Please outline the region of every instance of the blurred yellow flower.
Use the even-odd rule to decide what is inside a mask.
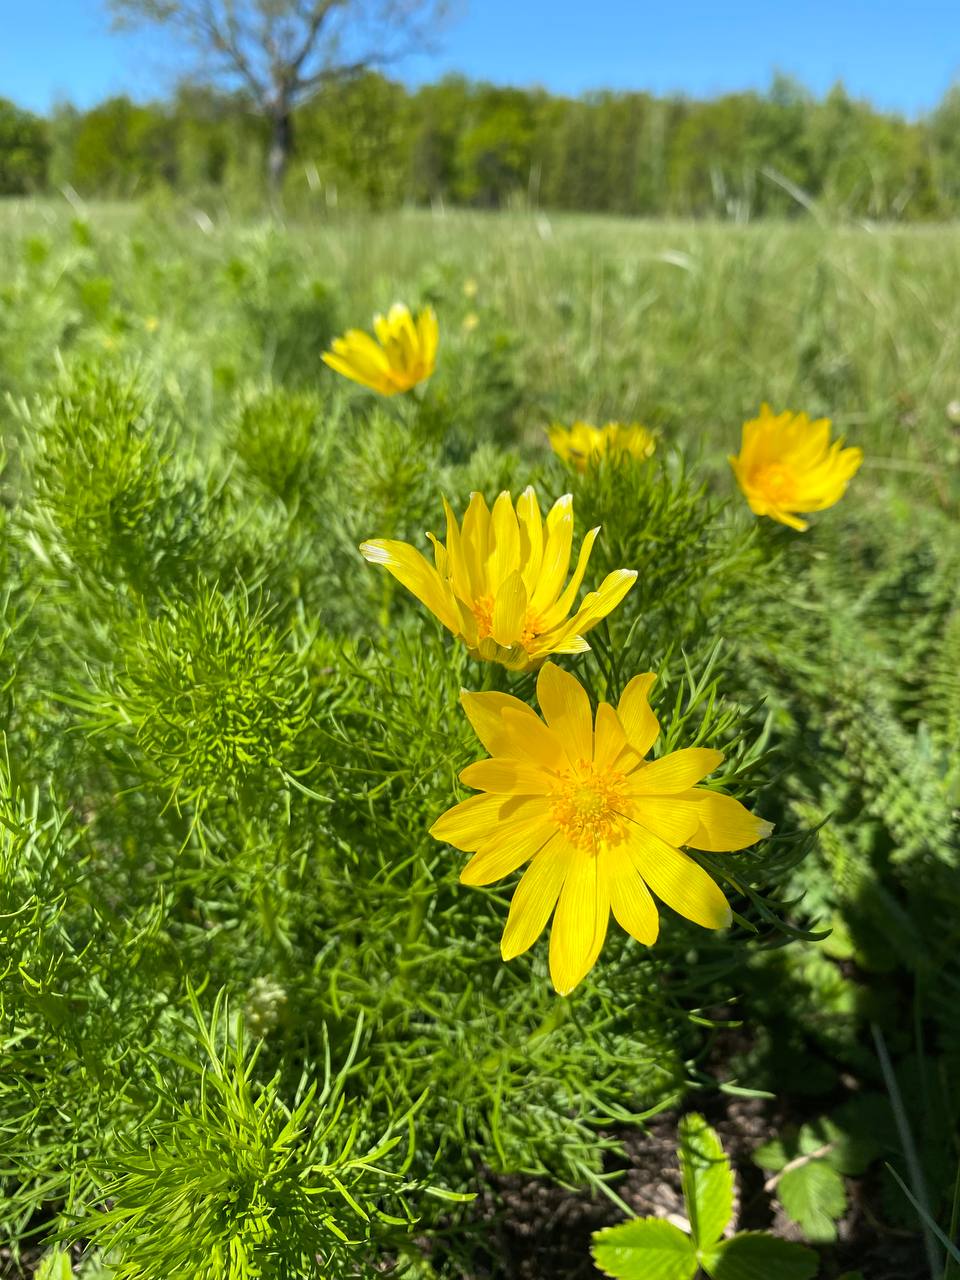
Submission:
[[[445,498],[446,544],[428,532],[434,550],[435,568],[414,547],[399,541],[376,539],[361,543],[360,551],[369,562],[383,565],[456,636],[462,639],[474,657],[500,663],[512,670],[535,670],[550,653],[580,653],[590,648],[583,637],[620,603],[638,576],[634,570],[621,569],[608,574],[598,590],[588,593],[570,617],[599,528],[585,534],[573,576],[564,587],[570,561],[574,527],[572,497],[566,494],[553,505],[544,524],[534,489],[528,487],[513,505],[509,492],[500,493],[491,511],[480,493],[473,493],[461,527]]]
[[[504,693],[462,693],[461,702],[478,737],[491,756],[465,768],[460,781],[480,791],[443,814],[429,830],[435,838],[474,854],[459,876],[466,885],[489,885],[530,862],[514,893],[500,947],[506,961],[531,948],[555,910],[548,949],[553,987],[566,996],[592,968],[604,943],[610,911],[625,931],[648,947],[658,939],[659,915],[651,893],[687,919],[712,930],[731,924],[731,909],[717,884],[680,846],[715,852],[739,851],[769,834],[773,827],[749,813],[737,800],[696,785],[724,760],[720,751],[686,748],[648,762],[644,759],[659,735],[659,724],[647,700],[654,674],[636,675],[625,688],[617,707],[601,702],[594,722],[587,693],[575,678],[548,661],[540,671],[536,688],[543,720],[525,703]]]
[[[656,437],[650,430],[638,423],[627,425],[610,421],[601,428],[582,421],[575,421],[569,429],[561,425],[553,425],[547,430],[550,444],[559,457],[582,473],[589,465],[597,463],[604,457],[621,458],[628,456],[638,460],[649,458],[656,448]]]
[[[144,321],[144,328],[149,333],[155,333],[159,327],[159,319],[155,316],[149,316]]]
[[[332,342],[332,350],[323,354],[322,359],[332,369],[384,396],[390,396],[409,390],[431,376],[435,367],[438,342],[438,323],[432,307],[426,306],[415,319],[406,305],[395,302],[386,317],[378,314],[373,322],[376,339],[364,331],[352,329]]]
[[[478,291],[478,284],[475,278],[469,277],[463,282],[463,293],[466,298],[471,299],[476,298]]]
[[[856,447],[843,448],[843,438],[830,442],[831,421],[825,418],[811,421],[805,413],[773,413],[767,404],[762,404],[759,417],[744,423],[740,455],[728,457],[739,486],[755,514],[770,517],[799,531],[805,531],[809,525],[797,515],[826,509],[838,502],[863,460],[863,451]]]
[[[473,332],[477,327],[479,323],[479,318],[476,312],[470,311],[464,318],[462,322],[462,327],[465,333]]]

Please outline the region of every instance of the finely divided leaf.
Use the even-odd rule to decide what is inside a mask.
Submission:
[[[730,1219],[733,1208],[733,1174],[718,1137],[702,1115],[691,1113],[681,1119],[679,1127],[680,1146],[679,1153],[684,1194],[694,1240],[702,1250],[719,1240]]]
[[[816,1276],[819,1266],[817,1255],[803,1246],[782,1240],[766,1233],[741,1233],[700,1256],[701,1265],[713,1280],[808,1280]]]
[[[618,1280],[692,1280],[698,1268],[695,1246],[687,1235],[665,1220],[647,1218],[634,1220],[594,1233],[592,1250],[595,1263],[603,1273]]]

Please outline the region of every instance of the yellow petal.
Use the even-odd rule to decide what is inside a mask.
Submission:
[[[519,570],[515,569],[501,584],[497,592],[491,622],[492,634],[497,643],[507,647],[519,642],[523,629],[527,603],[526,591]]]
[[[522,751],[523,757],[552,772],[557,772],[566,768],[567,762],[562,740],[558,733],[549,727],[525,705],[522,714],[513,707],[505,707],[502,713],[502,722],[511,736],[512,750],[502,753],[511,755]]]
[[[460,879],[462,883],[477,886],[490,884],[510,874],[541,850],[556,832],[556,825],[549,820],[550,802],[544,799],[524,799],[519,802],[512,800],[507,803],[515,805],[515,810],[508,815],[505,807],[498,829],[487,838],[461,872]]]
[[[515,756],[524,760],[526,753],[522,741],[502,719],[502,714],[507,708],[517,713],[518,721],[531,721],[538,726],[542,724],[534,711],[524,703],[511,695],[494,691],[477,693],[461,690],[460,701],[477,737],[491,756]]]
[[[641,827],[631,824],[627,838],[621,848],[626,850],[648,886],[661,900],[682,916],[706,928],[715,929],[728,927],[732,919],[730,908],[718,886],[693,859]]]
[[[616,857],[616,850],[605,853],[612,911],[616,920],[623,929],[638,941],[647,946],[654,945],[659,933],[659,916],[656,906],[637,869],[629,858]]]
[[[434,550],[434,561],[437,572],[441,579],[445,581],[449,578],[449,558],[445,547],[436,537],[433,533],[428,531],[426,535]]]
[[[454,806],[439,817],[429,829],[429,834],[439,841],[449,844],[463,851],[474,851],[497,827],[500,811],[505,804],[504,797],[484,794],[471,797]]]
[[[419,314],[417,324],[421,362],[423,366],[425,376],[430,376],[434,370],[438,345],[439,331],[437,318],[432,306],[427,306]]]
[[[333,351],[324,353],[321,358],[330,368],[344,376],[376,391],[380,394],[389,396],[397,393],[399,389],[388,377],[388,365],[385,359],[374,361],[364,352],[350,350],[338,339],[333,345]]]
[[[403,542],[383,539],[373,539],[360,545],[361,554],[371,563],[382,565],[436,616],[450,630],[456,634],[459,628],[459,614],[449,588],[441,579],[437,572],[416,549]]]
[[[501,585],[520,568],[520,534],[516,515],[509,492],[503,491],[497,497],[491,514],[492,546],[489,555],[487,582],[491,592],[497,593]]]
[[[698,821],[697,829],[683,842],[693,848],[713,852],[736,851],[747,847],[768,836],[773,830],[772,824],[753,815],[737,799],[701,789],[696,789],[682,795],[685,801],[689,801]]]
[[[573,522],[572,495],[566,494],[556,501],[547,518],[547,536],[540,573],[530,603],[531,610],[539,615],[557,600],[568,571],[572,544]]]
[[[576,765],[581,761],[591,761],[593,757],[593,723],[588,695],[576,679],[553,663],[547,661],[540,671],[537,684],[538,702],[548,725],[557,733],[572,764]]]
[[[571,634],[584,635],[618,606],[636,581],[637,571],[624,569],[615,571],[605,578],[599,589],[585,596],[576,614],[570,621],[568,629]]]
[[[520,560],[524,583],[529,598],[532,594],[540,573],[543,551],[543,535],[541,515],[535,492],[529,485],[519,497],[517,503],[517,514],[520,537]]]
[[[622,692],[617,709],[619,718],[630,744],[641,757],[646,756],[659,735],[660,727],[657,719],[650,707],[648,699],[649,692],[656,678],[653,672],[634,676]]]
[[[669,754],[639,768],[630,774],[628,780],[628,794],[635,796],[650,796],[675,794],[690,788],[718,767],[725,757],[720,751],[704,748],[687,748]]]
[[[461,601],[472,601],[478,593],[475,585],[472,581],[467,561],[462,547],[460,529],[455,515],[447,499],[443,497],[443,504],[446,520],[446,545],[449,569],[454,591]]]
[[[590,651],[590,647],[587,641],[579,636],[569,634],[562,628],[558,628],[537,636],[527,647],[528,656],[534,665],[529,669],[535,669],[544,658],[553,654],[577,654]]]
[[[563,621],[572,609],[584,577],[591,552],[599,531],[599,526],[587,532],[582,543],[575,572],[557,602],[540,615],[542,629],[547,630]]]
[[[486,565],[489,552],[490,526],[490,513],[482,494],[472,491],[469,505],[462,522],[461,539],[463,550],[471,581],[473,585],[474,599],[487,593]]]
[[[504,960],[509,960],[527,950],[541,934],[556,903],[569,867],[577,855],[576,851],[557,833],[537,854],[521,879],[512,899],[507,921],[501,941],[501,953]]]
[[[673,795],[663,796],[645,796],[631,800],[627,816],[674,847],[689,844],[699,825],[699,816],[695,806],[685,799]]]
[[[610,770],[620,756],[629,753],[630,762],[635,765],[640,763],[640,758],[631,750],[617,713],[611,705],[605,702],[600,704],[597,711],[594,750],[594,762],[598,769]]]
[[[559,995],[567,995],[594,966],[605,939],[610,911],[610,899],[605,868],[598,857],[590,853],[582,853],[570,865],[560,893],[550,935],[549,960],[551,979]]]
[[[505,757],[496,757],[486,760],[482,760],[468,766],[460,773],[460,780],[466,785],[476,789],[504,795],[546,795],[554,788],[555,780],[535,765]]]

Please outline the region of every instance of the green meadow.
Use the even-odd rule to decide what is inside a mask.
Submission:
[[[815,1271],[767,1262],[762,1280],[946,1280],[959,1274],[960,990],[960,232],[954,226],[865,226],[804,219],[738,225],[544,214],[447,212],[257,219],[159,196],[139,205],[32,200],[0,203],[0,420],[4,452],[0,552],[0,1275],[138,1280],[308,1280],[311,1276],[523,1279],[595,1276],[590,1233],[632,1218],[683,1214],[676,1154],[679,1117],[697,1111],[716,1129],[737,1177],[733,1226],[808,1246]],[[550,987],[546,938],[506,964],[498,948],[516,875],[485,889],[459,883],[465,855],[427,834],[436,817],[471,792],[456,777],[484,753],[457,701],[461,689],[507,691],[536,707],[535,679],[477,661],[357,546],[369,537],[401,539],[430,554],[425,530],[444,536],[443,497],[462,515],[472,491],[519,494],[529,483],[546,506],[571,492],[577,536],[601,525],[584,587],[623,567],[639,571],[634,589],[590,637],[592,652],[559,658],[597,700],[615,701],[633,674],[653,671],[661,753],[696,746],[725,752],[714,784],[775,825],[772,837],[742,852],[697,855],[733,905],[733,927],[709,932],[662,907],[659,941],[646,949],[612,923],[595,968],[567,998]],[[865,458],[847,493],[802,535],[750,512],[727,462],[762,403],[826,418]],[[435,308],[441,333],[436,373],[414,393],[383,400],[325,368],[320,353],[396,301]],[[569,471],[550,451],[544,428],[576,420],[642,422],[658,436],[652,459]],[[757,1278],[732,1264],[714,1280]]]

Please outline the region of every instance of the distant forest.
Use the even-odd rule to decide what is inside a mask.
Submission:
[[[294,122],[294,159],[287,176],[286,199],[328,207],[384,209],[406,204],[591,211],[644,216],[704,216],[743,220],[763,216],[791,216],[811,204],[832,215],[874,219],[943,219],[960,214],[960,86],[950,90],[935,111],[917,122],[878,111],[836,87],[819,100],[789,78],[775,77],[768,91],[730,94],[703,101],[638,93],[601,92],[574,99],[535,90],[504,88],[454,77],[414,90],[372,72],[338,86],[297,111]],[[258,197],[263,193],[266,126],[241,96],[184,86],[171,101],[146,105],[115,97],[85,112],[63,105],[41,119],[0,98],[0,195],[73,190],[83,197],[133,197],[164,190],[200,198]]]

